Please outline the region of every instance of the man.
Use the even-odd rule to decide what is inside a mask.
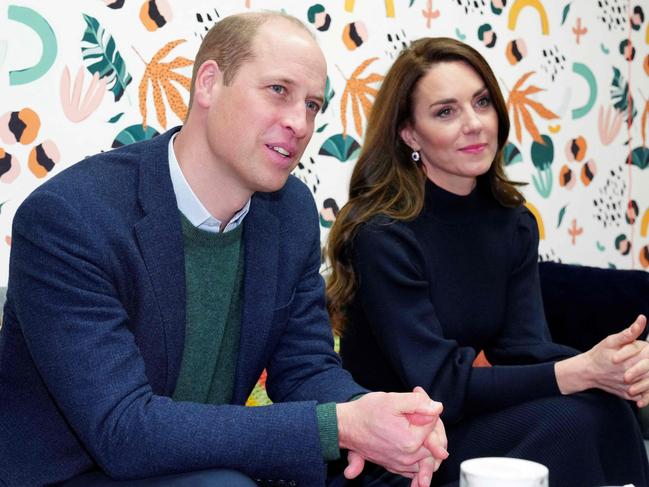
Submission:
[[[316,209],[307,188],[290,175],[309,141],[323,97],[326,74],[324,56],[302,23],[286,15],[266,13],[231,16],[218,23],[205,38],[195,60],[189,111],[185,125],[149,141],[88,158],[41,186],[25,200],[15,216],[8,293],[0,339],[0,479],[7,485],[37,485],[68,481],[68,485],[124,485],[111,479],[143,479],[127,485],[191,485],[200,470],[213,485],[248,486],[255,479],[273,481],[272,485],[324,485],[326,460],[337,459],[340,448],[350,450],[346,477],[357,477],[368,459],[425,486],[446,453],[440,406],[419,389],[409,394],[364,393],[339,366],[323,305],[323,286],[319,272],[319,233]],[[263,368],[268,370],[267,389],[275,404],[264,408],[242,407]]]

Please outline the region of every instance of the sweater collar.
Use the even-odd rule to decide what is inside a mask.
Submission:
[[[478,219],[480,214],[484,211],[489,203],[490,195],[489,187],[487,182],[480,179],[473,190],[467,195],[458,195],[450,192],[438,186],[427,178],[425,185],[424,212],[432,214],[435,218],[449,222],[473,220]]]

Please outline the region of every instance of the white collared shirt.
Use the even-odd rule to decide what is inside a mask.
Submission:
[[[169,141],[168,154],[170,174],[178,208],[181,212],[194,227],[212,233],[218,233],[222,223],[221,221],[211,215],[201,202],[189,185],[179,165],[173,146],[173,142],[177,134],[174,134]],[[224,228],[223,232],[228,232],[238,227],[243,221],[249,210],[250,204],[250,198],[243,207],[238,211],[234,215]]]

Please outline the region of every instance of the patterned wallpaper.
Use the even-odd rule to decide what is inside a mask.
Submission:
[[[13,213],[28,193],[48,178],[90,154],[154,136],[179,123],[185,112],[193,57],[204,32],[223,16],[250,9],[284,10],[310,24],[324,50],[329,64],[326,102],[311,143],[295,173],[310,186],[319,207],[324,238],[346,196],[347,181],[362,142],[368,113],[385,72],[403,45],[422,36],[453,36],[476,47],[489,60],[501,84],[512,118],[512,131],[506,153],[508,172],[512,178],[529,182],[524,191],[541,227],[541,258],[623,268],[649,268],[649,150],[647,141],[649,101],[649,5],[647,0],[311,0],[69,0],[65,2],[13,0],[0,3],[0,285],[6,285]]]

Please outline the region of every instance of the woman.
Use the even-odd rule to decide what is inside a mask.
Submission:
[[[646,405],[649,397],[649,363],[646,343],[635,341],[646,324],[643,316],[625,331],[609,337],[584,354],[551,342],[542,308],[537,265],[538,230],[534,218],[523,205],[524,198],[504,174],[502,152],[510,132],[506,106],[491,68],[476,50],[451,38],[429,38],[416,41],[403,51],[385,77],[371,113],[365,143],[350,182],[349,201],[340,212],[332,228],[327,251],[332,268],[327,284],[329,310],[336,330],[341,336],[341,353],[344,364],[362,386],[379,390],[406,391],[421,385],[431,397],[443,403],[449,455],[432,480],[437,485],[457,480],[461,460],[481,456],[513,456],[541,462],[549,467],[551,486],[622,484],[649,485],[647,458],[631,407],[616,396]],[[474,358],[483,349],[493,367],[473,368]]]

